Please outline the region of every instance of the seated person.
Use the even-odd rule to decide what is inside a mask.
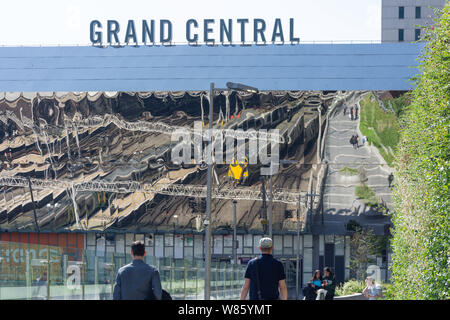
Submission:
[[[324,270],[323,284],[322,287],[323,289],[327,290],[325,300],[333,300],[334,298],[335,291],[336,285],[336,281],[333,273],[329,267],[326,267]]]
[[[320,289],[320,288],[322,285],[322,277],[320,271],[321,270],[316,270],[313,275],[312,280],[311,278],[311,283],[312,287],[316,290]]]

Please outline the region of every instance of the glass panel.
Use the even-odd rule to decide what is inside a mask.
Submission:
[[[254,240],[253,243],[254,253],[259,255],[260,251],[258,247],[259,247],[259,242],[262,237],[263,236],[257,235],[255,235],[253,239]]]
[[[203,236],[201,235],[195,235],[194,238],[194,257],[197,258],[203,258]]]
[[[345,239],[345,266],[348,267],[349,267],[350,263],[350,237],[346,236]]]
[[[1,243],[0,276],[0,299],[49,299],[62,300],[66,299],[75,300],[79,299],[88,300],[107,300],[111,299],[116,275],[119,268],[130,262],[130,256],[122,253],[103,251],[101,256],[97,255],[99,250],[89,250],[51,246],[38,246],[33,244],[8,242]],[[203,299],[204,277],[204,263],[203,259],[181,258],[158,258],[146,255],[145,262],[159,269],[163,288],[169,292],[174,299]],[[212,289],[211,294],[214,299],[238,299],[246,265],[231,265],[229,261],[217,262],[213,261],[211,270],[212,282]],[[175,247],[183,247],[184,240],[180,237],[175,239]],[[192,256],[193,246],[184,248],[187,253],[189,247]],[[121,240],[126,240],[124,235]],[[231,251],[231,246],[226,248]]]
[[[319,255],[324,255],[324,236],[320,235],[319,236]]]
[[[105,249],[106,241],[104,237],[102,236],[98,236],[96,240],[96,255],[100,257],[103,257],[105,254]]]
[[[117,234],[115,239],[116,243],[116,253],[122,253],[122,255],[125,251],[125,239],[124,234]]]
[[[238,245],[237,252],[238,254],[242,254],[243,252],[243,236],[241,235],[237,235],[237,239]]]
[[[164,245],[165,247],[172,246],[173,246],[174,239],[174,235],[172,234],[165,234],[164,237]]]
[[[193,247],[194,238],[193,235],[184,235],[184,246],[187,247]]]
[[[253,247],[253,238],[251,234],[245,234],[244,237],[244,247]]]
[[[274,252],[272,252],[276,255],[280,255],[284,252],[282,252],[283,245],[282,241],[283,239],[281,235],[275,235],[273,240]]]
[[[293,247],[293,239],[292,235],[284,235],[284,247]]]
[[[167,247],[167,245],[164,249],[164,256],[167,257],[173,257],[174,255],[174,247]]]
[[[334,241],[334,235],[325,235],[325,243],[334,243],[335,239]]]
[[[335,255],[344,255],[344,236],[340,236],[336,235],[335,238]]]
[[[223,252],[223,236],[219,235],[214,235],[213,238],[214,243],[213,244],[213,253],[216,254],[222,254]]]
[[[163,242],[164,244],[163,235],[155,235],[155,256],[158,257],[163,257],[164,255],[164,249]]]
[[[304,234],[306,235],[303,235],[304,247],[311,247],[313,246],[312,239],[312,235],[308,234]]]
[[[302,245],[303,237],[301,234],[298,238],[297,235],[295,235],[293,239],[294,253],[296,256],[297,252],[298,243],[301,251],[302,249]]]
[[[224,247],[232,247],[233,243],[233,235],[225,235],[224,238]]]
[[[293,248],[291,247],[285,247],[283,250],[283,255],[292,255],[293,253]]]
[[[303,268],[304,272],[310,272],[314,271],[312,269],[312,248],[306,248],[304,249],[303,258],[304,265]]]
[[[128,233],[126,235],[126,245],[130,245],[131,247],[131,245],[134,241],[134,234]]]
[[[175,258],[183,258],[183,236],[181,235],[177,235],[175,239]]]
[[[190,247],[184,247],[184,258],[192,260],[194,255],[193,254],[193,248],[192,246]]]
[[[149,249],[154,247],[154,235],[152,234],[146,234],[144,239],[144,243],[146,247],[147,248]]]
[[[95,247],[95,240],[96,242],[95,234],[93,233],[87,233],[86,236],[87,245],[94,245]]]
[[[284,246],[283,250],[283,254],[286,255],[292,255],[293,253],[293,236],[291,235],[284,235],[284,237],[283,242],[284,240],[283,246]]]

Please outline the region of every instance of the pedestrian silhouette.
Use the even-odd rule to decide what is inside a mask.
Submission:
[[[389,176],[388,175],[389,188],[390,188],[394,179],[394,176],[392,172],[391,172]]]
[[[162,291],[160,278],[158,270],[155,267],[147,265],[144,261],[144,256],[146,255],[144,243],[136,240],[131,247],[131,255],[133,262],[119,269],[117,274],[113,292],[113,300],[148,300],[152,299],[161,300],[162,296]]]
[[[245,281],[241,291],[241,300],[245,300],[249,293],[250,300],[287,300],[287,289],[285,280],[286,278],[283,264],[278,260],[274,258],[272,254],[273,250],[273,243],[271,238],[261,238],[259,244],[259,248],[261,252],[261,256],[250,261],[249,261],[245,275]]]

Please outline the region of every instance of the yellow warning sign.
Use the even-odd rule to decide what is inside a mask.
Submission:
[[[229,167],[228,173],[228,177],[229,177],[235,180],[240,181],[243,179],[248,177],[248,159],[249,158],[245,157],[244,161],[242,161],[238,162],[235,157],[233,157],[232,162]]]

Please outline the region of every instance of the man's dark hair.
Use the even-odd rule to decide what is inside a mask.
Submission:
[[[329,272],[332,277],[333,275],[333,273],[330,267],[326,267],[325,266],[324,271]]]
[[[144,256],[145,250],[145,245],[140,241],[136,241],[131,245],[131,249],[134,256],[140,256],[140,257]]]

